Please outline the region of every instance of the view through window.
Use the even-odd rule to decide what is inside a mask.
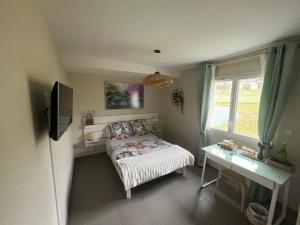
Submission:
[[[235,116],[235,127],[234,132],[238,134],[255,138],[258,138],[258,118],[260,99],[262,88],[262,78],[256,78],[252,79],[238,80],[238,85],[237,104]]]
[[[217,81],[215,85],[215,98],[213,114],[214,114],[213,119],[213,127],[221,130],[226,131],[228,130],[230,111],[231,98],[232,88],[232,81]]]
[[[226,132],[232,133],[257,139],[258,137],[258,118],[260,99],[262,89],[263,81],[262,77],[256,77],[245,79],[240,79],[224,80],[216,81],[215,86],[213,113],[212,127]]]

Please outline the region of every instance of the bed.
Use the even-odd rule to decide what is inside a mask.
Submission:
[[[184,175],[184,167],[194,165],[194,157],[190,152],[179,146],[167,142],[148,132],[143,135],[139,136],[129,136],[126,138],[118,140],[113,140],[109,138],[106,139],[106,145],[107,153],[110,157],[124,185],[127,199],[131,199],[131,189],[139,185],[178,170]]]

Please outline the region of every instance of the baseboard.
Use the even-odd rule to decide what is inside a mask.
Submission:
[[[93,151],[87,151],[81,152],[77,154],[76,153],[74,157],[77,158],[83,157],[87,156],[101,153],[105,153],[107,151],[105,150],[97,150]]]

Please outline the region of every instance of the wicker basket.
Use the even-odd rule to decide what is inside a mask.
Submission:
[[[265,225],[267,224],[268,210],[262,206],[256,203],[250,203],[246,213],[247,217],[249,221],[252,225]]]

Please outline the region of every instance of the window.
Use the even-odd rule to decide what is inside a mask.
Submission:
[[[258,118],[260,99],[262,89],[263,79],[259,75],[248,78],[236,78],[224,80],[219,80],[215,82],[215,87],[214,100],[212,114],[212,122],[211,127],[220,130],[227,132],[230,135],[244,136],[249,137],[253,139],[258,139]]]
[[[232,86],[232,81],[217,81],[215,87],[215,93],[214,110],[214,114],[213,127],[221,130],[226,131],[228,130],[230,111],[231,100]]]

